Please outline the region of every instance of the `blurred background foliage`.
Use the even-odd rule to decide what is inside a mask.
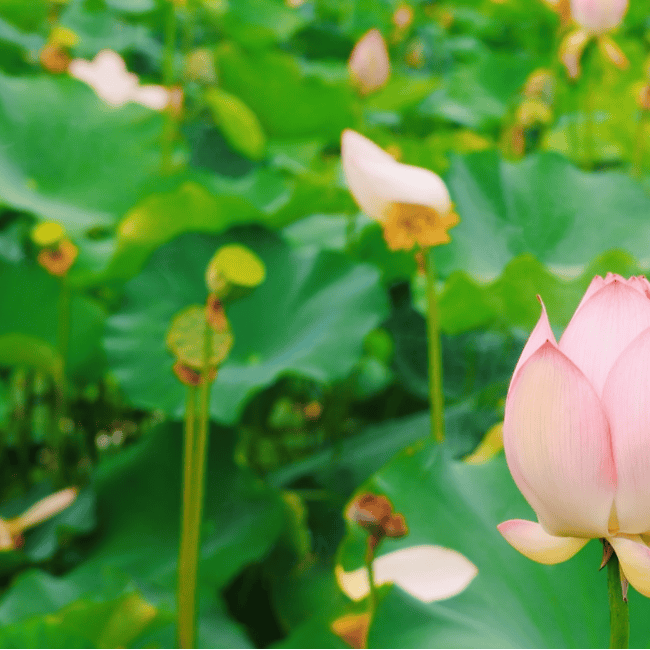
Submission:
[[[395,587],[384,589],[368,642],[373,647],[600,647],[607,634],[603,576],[596,573],[596,545],[561,567],[541,567],[516,554],[499,536],[494,526],[508,517],[531,516],[500,455],[480,467],[461,462],[502,417],[507,385],[526,337],[540,316],[535,294],[543,295],[553,327],[562,331],[594,273],[639,274],[650,266],[649,120],[637,101],[650,51],[650,16],[644,3],[634,0],[616,40],[631,62],[625,72],[605,63],[585,65],[585,81],[570,82],[558,59],[560,17],[540,0],[252,0],[0,0],[0,516],[11,517],[64,483],[82,488],[74,504],[0,553],[0,645],[7,647],[166,647],[174,644],[183,389],[173,373],[164,337],[174,313],[205,297],[204,268],[218,246],[238,241],[257,253],[267,267],[267,281],[228,310],[236,342],[215,383],[199,587],[199,644],[204,647],[349,647],[329,628],[334,618],[360,609],[340,592],[334,577],[335,561],[354,569],[362,563],[354,535],[341,512],[360,488],[387,495],[409,522],[410,536],[387,545],[442,544],[461,551],[480,568],[468,591],[449,601],[423,605]],[[447,440],[441,449],[427,441],[429,426],[423,280],[413,255],[388,251],[379,226],[357,211],[341,173],[339,141],[343,128],[358,129],[402,161],[443,174],[461,219],[448,246],[435,250],[439,279]],[[104,48],[119,53],[141,82],[173,89],[171,105],[162,112],[134,103],[111,107],[66,71],[74,58],[91,59]],[[362,97],[351,83],[347,62],[355,43],[372,27],[381,31],[388,45],[392,71],[386,87]],[[30,229],[47,220],[61,224],[79,252],[64,285],[38,265]],[[553,90],[537,119],[521,119],[526,79],[541,68],[550,72]],[[53,444],[57,378],[63,367],[67,376],[62,444]],[[67,294],[70,300],[70,339],[61,352],[57,315]],[[631,595],[632,621],[650,609],[635,592]],[[648,647],[650,630],[633,624],[633,642]]]

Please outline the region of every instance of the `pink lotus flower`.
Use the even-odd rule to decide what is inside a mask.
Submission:
[[[515,482],[535,512],[540,523],[513,519],[497,526],[507,541],[528,558],[549,565],[568,560],[592,538],[605,538],[615,550],[626,578],[641,594],[650,597],[650,493],[650,283],[642,276],[626,279],[610,273],[605,279],[595,276],[558,344],[550,327],[545,308],[520,357],[508,391],[504,427],[504,444],[507,462]]]
[[[601,34],[612,30],[620,25],[628,8],[628,0],[571,0],[571,10],[572,16],[576,23],[585,31],[592,34]]]

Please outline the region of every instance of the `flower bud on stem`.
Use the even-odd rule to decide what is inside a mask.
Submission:
[[[212,380],[209,364],[209,360],[212,355],[212,331],[210,327],[205,327],[204,342],[204,359],[203,376],[199,388],[198,428],[195,415],[196,387],[192,386],[188,387],[188,402],[186,410],[185,431],[185,449],[183,483],[183,506],[181,538],[179,561],[178,598],[178,628],[179,648],[196,648],[196,592],[204,492],[209,424],[209,405]]]

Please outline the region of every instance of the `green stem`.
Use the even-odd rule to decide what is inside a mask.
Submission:
[[[162,66],[163,76],[163,83],[169,90],[175,82],[175,68],[174,70],[176,47],[176,34],[177,30],[176,9],[175,2],[168,0],[167,5],[167,13],[165,17],[164,34],[164,49]],[[172,109],[167,107],[165,123],[163,129],[161,146],[162,154],[162,170],[164,174],[171,174],[173,165],[173,144],[176,133],[176,121]]]
[[[375,546],[373,543],[373,536],[369,535],[367,542],[367,546],[365,558],[365,565],[367,569],[370,590],[369,595],[370,598],[369,603],[369,612],[371,620],[375,613],[378,600],[377,588],[375,583],[373,563],[375,554]]]
[[[628,648],[629,642],[629,612],[628,603],[623,598],[621,583],[621,577],[618,558],[614,553],[607,565],[608,587],[608,594],[610,610],[610,648]]]
[[[181,543],[181,558],[179,564],[179,647],[184,648],[196,648],[196,595],[202,519],[209,425],[209,405],[212,382],[208,379],[209,373],[208,359],[211,355],[211,329],[206,322],[204,342],[204,367],[199,393],[198,426],[191,445],[186,441],[186,453],[191,451],[188,474],[184,474],[184,511],[183,516],[184,532]]]
[[[642,109],[639,114],[634,144],[633,165],[633,175],[638,178],[640,178],[642,174],[642,168],[645,138],[645,124],[647,112]]]
[[[431,420],[431,429],[432,437],[438,442],[442,442],[444,438],[444,424],[441,351],[438,307],[435,286],[435,268],[431,249],[423,251],[426,265],[427,324],[428,359]]]
[[[194,590],[191,579],[192,573],[189,568],[191,558],[192,502],[192,494],[193,462],[195,442],[196,392],[196,387],[189,385],[187,393],[187,401],[185,415],[184,439],[183,474],[183,497],[181,521],[181,538],[179,555],[178,576],[178,632],[179,648],[192,647],[195,603],[194,602]]]
[[[67,388],[66,375],[67,359],[70,335],[71,296],[67,278],[63,277],[61,281],[58,311],[57,347],[60,360],[60,366],[55,379],[55,397],[54,420],[52,430],[52,448],[55,455],[58,472],[58,482],[63,485],[66,481],[66,469],[64,465],[64,458],[65,438],[63,428],[63,419],[66,414],[66,394]]]
[[[600,72],[599,61],[599,53],[597,50],[596,44],[593,42],[588,44],[583,55],[584,63],[585,86],[584,109],[585,128],[584,129],[584,148],[585,154],[584,167],[591,170],[595,164],[596,153],[595,148],[595,121],[597,86],[599,80],[598,76]]]

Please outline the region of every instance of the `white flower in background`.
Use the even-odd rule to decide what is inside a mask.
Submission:
[[[608,33],[618,27],[622,22],[628,7],[628,0],[570,0],[571,17],[578,27],[565,36],[560,46],[560,58],[564,64],[571,79],[576,79],[581,75],[580,62],[581,58],[588,43],[595,39],[603,57],[611,62],[620,69],[626,69],[629,65],[628,59]]]
[[[447,187],[441,178],[430,170],[397,162],[391,155],[357,132],[348,129],[343,132],[341,144],[342,166],[349,190],[358,205],[364,212],[382,225],[388,246],[393,250],[410,250],[415,246],[427,247],[450,242],[448,230],[459,222],[459,218],[453,211],[453,205]]]
[[[418,600],[427,603],[450,598],[462,592],[478,574],[478,568],[460,552],[445,547],[430,545],[419,545],[394,551],[378,557],[373,561],[374,583],[378,586],[388,583],[393,583]],[[370,594],[370,587],[367,568],[363,567],[347,573],[339,564],[335,570],[338,584],[344,593],[357,602]]]
[[[357,42],[352,51],[348,64],[351,77],[362,95],[366,95],[383,87],[388,80],[390,73],[390,64],[389,55],[385,41],[378,29],[371,29]]]
[[[158,85],[140,85],[136,74],[128,72],[124,61],[117,53],[111,50],[101,50],[92,61],[81,59],[74,59],[70,64],[68,70],[70,75],[91,86],[98,96],[107,103],[113,106],[121,106],[132,101],[156,110],[163,110],[170,102],[170,92],[165,88]]]

